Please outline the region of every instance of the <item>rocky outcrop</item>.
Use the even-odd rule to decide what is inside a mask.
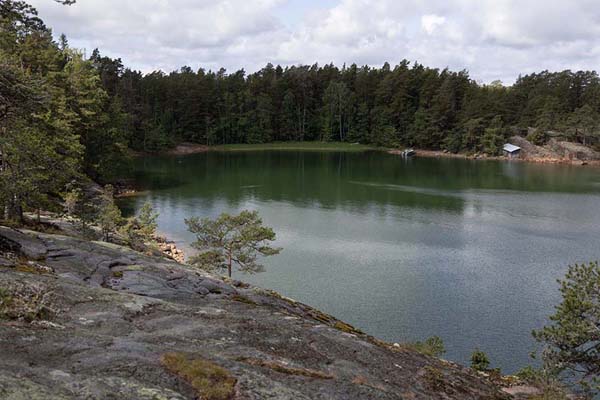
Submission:
[[[235,281],[227,281],[166,259],[146,256],[118,245],[85,241],[70,237],[0,228],[0,399],[196,399],[496,399],[511,398],[485,379],[460,366],[423,355],[403,346],[395,347],[364,334],[347,324],[310,307],[270,292]],[[27,312],[28,287],[35,288],[37,313]],[[25,305],[21,314],[6,312],[15,304]]]

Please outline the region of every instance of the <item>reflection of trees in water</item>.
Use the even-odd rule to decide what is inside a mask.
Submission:
[[[217,200],[224,200],[232,207],[251,199],[287,202],[300,206],[315,204],[327,208],[347,208],[359,212],[373,207],[390,205],[444,210],[461,213],[465,202],[460,194],[462,190],[503,190],[577,192],[583,190],[595,190],[589,183],[593,170],[576,170],[563,166],[536,165],[519,163],[446,159],[415,159],[408,162],[398,157],[378,152],[355,153],[275,151],[257,152],[212,152],[185,157],[157,157],[142,159],[138,162],[134,178],[145,187],[178,200],[200,198],[210,206]]]

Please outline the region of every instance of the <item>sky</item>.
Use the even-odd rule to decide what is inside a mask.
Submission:
[[[66,34],[72,46],[90,52],[98,47],[103,55],[122,59],[126,66],[146,72],[161,70],[168,72],[186,66],[216,70],[223,67],[232,72],[243,67],[248,72],[257,71],[268,63],[286,65],[326,63],[380,66],[385,62],[394,65],[405,59],[436,68],[467,69],[474,80],[486,83],[498,80],[511,85],[519,75],[545,70],[582,69],[598,69],[600,62],[600,8],[595,0],[276,0],[79,0],[72,6],[60,5],[51,0],[30,0],[55,35]]]

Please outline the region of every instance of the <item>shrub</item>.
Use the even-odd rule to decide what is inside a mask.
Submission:
[[[488,358],[486,354],[482,351],[478,349],[477,349],[472,353],[471,358],[471,368],[477,371],[487,371],[490,363]]]
[[[439,336],[433,336],[422,342],[419,341],[409,345],[410,347],[419,352],[423,354],[435,357],[439,357],[446,352],[445,347],[443,341]]]

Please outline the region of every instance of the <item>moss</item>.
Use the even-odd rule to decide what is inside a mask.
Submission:
[[[291,375],[302,376],[321,379],[332,379],[335,377],[333,375],[320,371],[310,369],[289,367],[281,363],[273,361],[262,360],[254,358],[249,358],[243,357],[238,359],[238,361],[243,362],[247,364],[261,367],[268,368],[277,372],[286,374]]]
[[[235,301],[240,302],[251,305],[257,305],[257,303],[247,297],[239,295],[234,295],[230,298]]]
[[[19,264],[15,266],[16,271],[26,273],[37,274],[41,274],[41,271],[40,271],[33,266],[28,264]]]
[[[123,271],[140,271],[144,270],[144,267],[140,265],[128,265],[123,268]]]
[[[334,325],[334,328],[344,332],[354,334],[359,334],[357,335],[363,334],[363,332],[359,330],[348,324],[341,321],[336,321]]]
[[[166,353],[161,358],[161,363],[166,370],[182,378],[194,388],[200,398],[206,400],[225,400],[232,399],[235,393],[236,379],[225,369],[205,359],[199,358],[191,359],[183,353]]]
[[[328,324],[332,322],[334,319],[330,316],[319,311],[312,309],[309,313],[310,316],[316,320],[323,323]]]
[[[122,271],[112,271],[112,276],[115,278],[122,278],[124,274],[124,272]]]
[[[33,274],[38,275],[42,275],[51,273],[52,270],[50,268],[42,266],[37,264],[29,263],[19,263],[15,266],[15,270],[19,272]]]

